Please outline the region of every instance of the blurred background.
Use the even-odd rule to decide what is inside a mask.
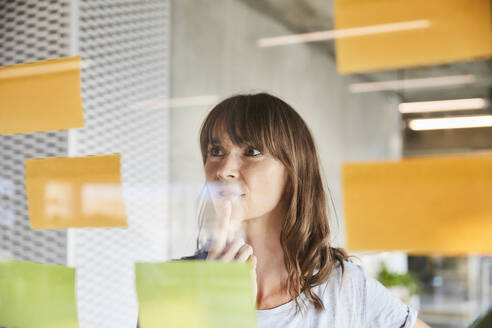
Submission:
[[[63,264],[76,267],[79,327],[133,327],[138,312],[133,283],[134,261],[162,261],[192,254],[196,243],[198,197],[205,181],[197,136],[203,119],[217,101],[238,93],[270,92],[292,105],[307,122],[315,138],[332,200],[332,244],[347,247],[343,197],[342,163],[387,160],[397,161],[412,157],[475,154],[485,154],[492,149],[491,97],[492,83],[490,1],[438,1],[425,5],[424,1],[374,0],[374,7],[364,7],[361,1],[307,0],[71,0],[0,0],[0,66],[78,55],[82,56],[81,80],[85,128],[65,131],[0,136],[0,258]],[[37,157],[96,155],[122,153],[122,175],[129,227],[125,229],[81,229],[34,231],[29,227],[24,181],[24,160]],[[376,278],[418,309],[420,318],[433,327],[466,327],[492,304],[492,256],[485,254],[451,256],[390,251],[384,249],[352,252],[368,274]],[[418,123],[442,125],[421,128]],[[365,25],[381,29],[361,30]],[[357,39],[369,34],[372,40]],[[367,16],[365,23],[356,19]],[[431,121],[446,118],[452,121]]]

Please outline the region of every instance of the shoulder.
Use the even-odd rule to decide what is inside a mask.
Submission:
[[[325,310],[319,313],[312,310],[311,312],[315,322],[315,327],[327,326],[344,327],[362,327],[363,325],[365,296],[364,289],[364,273],[361,267],[354,263],[347,261],[335,263],[327,281],[311,289],[322,300]]]
[[[344,288],[344,285],[359,286],[363,287],[366,282],[366,276],[362,267],[355,263],[345,260],[342,262],[337,262],[334,266],[329,278],[324,285],[328,285],[331,284],[337,286],[340,288]]]
[[[335,266],[327,282],[317,287],[317,293],[323,300],[326,305],[336,312],[352,322],[364,322],[366,327],[412,327],[416,320],[417,316],[417,312],[409,307],[398,299],[377,280],[367,275],[362,267],[354,262],[344,261]]]
[[[368,327],[401,327],[405,328],[413,326],[417,319],[417,311],[405,304],[377,280],[367,275],[361,266],[350,262],[344,262],[344,271],[342,285],[346,293],[360,298],[359,302],[353,302],[354,306],[358,307],[362,315],[362,322],[366,323]],[[337,269],[341,272],[341,267]]]
[[[340,279],[345,280],[345,279],[352,282],[357,283],[362,283],[366,277],[365,273],[362,267],[359,265],[355,263],[345,260],[340,264],[340,263],[335,266],[337,273],[340,277]]]
[[[361,303],[365,295],[366,277],[362,267],[354,263],[345,260],[345,261],[336,263],[333,268],[327,281],[313,288],[313,291],[323,299],[323,301],[331,303],[338,302],[342,302]],[[357,306],[353,305],[358,308],[362,306],[362,305]]]

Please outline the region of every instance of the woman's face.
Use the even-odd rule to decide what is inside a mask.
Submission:
[[[287,176],[286,171],[282,163],[267,153],[262,153],[252,146],[238,146],[233,144],[228,136],[224,136],[208,147],[207,160],[205,164],[205,172],[208,186],[213,198],[232,198],[233,208],[232,218],[242,220],[267,216],[278,206],[283,194]]]

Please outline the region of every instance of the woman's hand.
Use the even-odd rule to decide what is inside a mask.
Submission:
[[[206,260],[216,260],[226,262],[236,261],[241,262],[249,261],[251,264],[251,275],[253,283],[254,298],[256,299],[257,286],[256,279],[256,267],[257,259],[253,252],[253,248],[243,240],[234,236],[234,223],[231,222],[232,208],[232,204],[231,200],[224,200],[217,206],[218,208],[219,222],[218,227],[213,236],[212,242]],[[240,222],[235,222],[236,224],[240,224]]]

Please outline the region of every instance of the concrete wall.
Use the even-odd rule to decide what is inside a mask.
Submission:
[[[332,193],[339,220],[339,227],[333,226],[333,238],[337,245],[344,246],[343,214],[341,192],[341,164],[345,161],[394,158],[400,155],[400,139],[399,120],[395,103],[379,93],[354,97],[347,90],[348,83],[358,80],[353,77],[343,77],[338,74],[333,59],[318,48],[308,44],[263,48],[256,47],[257,39],[293,33],[270,18],[236,0],[173,0],[172,4],[171,97],[184,97],[204,95],[216,95],[221,99],[236,93],[264,91],[277,95],[293,106],[308,123],[316,141],[327,181]],[[196,202],[197,191],[204,181],[198,141],[198,131],[201,123],[213,105],[171,108],[171,180],[173,184],[173,203],[171,212],[172,240],[172,256],[182,255],[193,248],[193,229],[197,221],[190,209]]]

